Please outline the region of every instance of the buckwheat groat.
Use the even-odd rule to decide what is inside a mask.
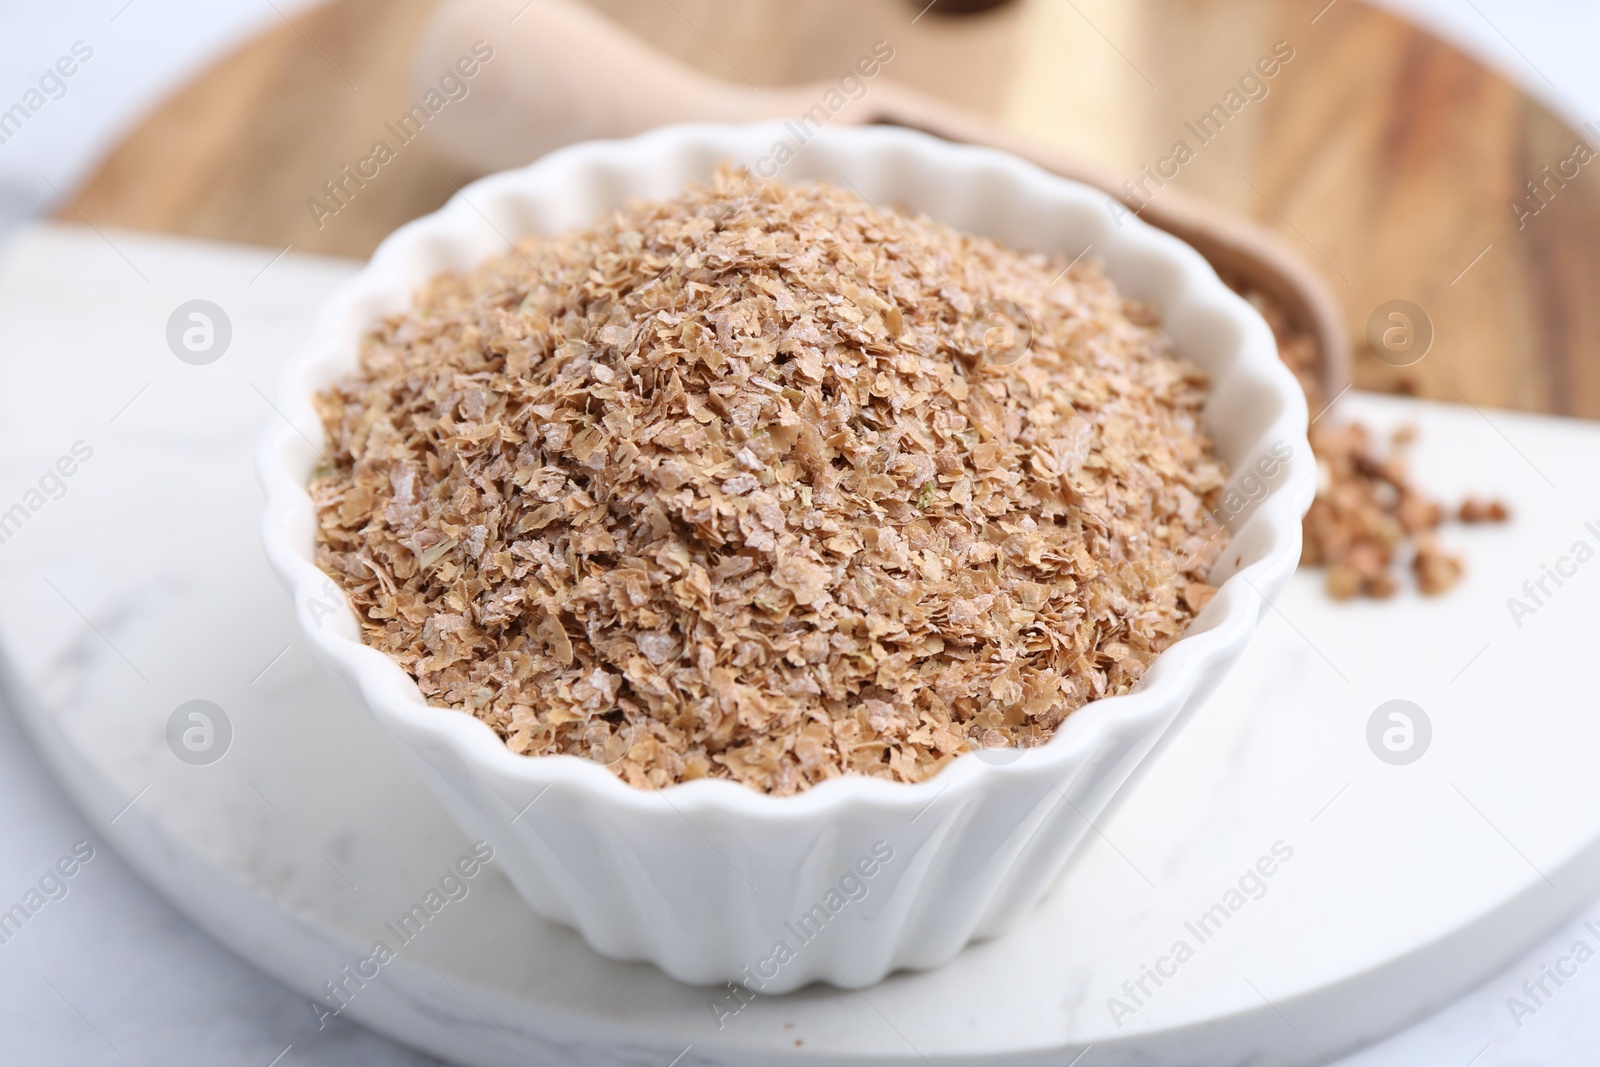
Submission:
[[[1282,361],[1297,375],[1313,417],[1308,439],[1318,464],[1318,489],[1303,522],[1302,566],[1326,567],[1324,581],[1328,595],[1341,600],[1361,596],[1383,599],[1396,595],[1408,563],[1420,592],[1428,596],[1445,594],[1460,581],[1466,567],[1462,554],[1444,548],[1435,531],[1452,518],[1464,523],[1510,521],[1510,511],[1502,501],[1469,498],[1456,509],[1446,510],[1410,472],[1404,453],[1415,437],[1415,427],[1401,428],[1384,448],[1364,424],[1340,419],[1329,407],[1318,376],[1319,353],[1312,337],[1293,326],[1285,310],[1265,295],[1242,288],[1242,294],[1256,306],[1274,331]]]
[[[442,274],[368,338],[358,373],[319,397],[332,463],[314,477],[320,564],[350,594],[367,640],[409,670],[430,702],[479,716],[517,753],[597,758],[634,786],[653,787],[713,775],[783,795],[845,773],[919,782],[974,745],[1037,745],[1084,702],[1129,689],[1212,595],[1204,577],[1226,537],[1209,516],[1225,476],[1200,422],[1206,379],[1174,354],[1150,310],[1122,296],[1094,265],[1019,253],[823,184],[760,183],[729,169],[665,202],[635,204],[581,233],[527,240],[468,274]]]

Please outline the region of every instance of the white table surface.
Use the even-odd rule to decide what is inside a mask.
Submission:
[[[261,1064],[420,1064],[437,1062],[335,1021],[320,1032],[305,1002],[221,948],[153,896],[103,847],[69,883],[69,892],[0,949],[0,1064]],[[92,41],[96,55],[54,102],[0,149],[0,228],[9,212],[48,205],[52,185],[66,190],[144,108],[240,38],[305,7],[309,0],[104,0],[64,5],[0,1],[0,101],[13,102],[74,40]],[[1600,923],[1600,902],[1480,989],[1412,1029],[1341,1062],[1342,1067],[1431,1063],[1479,1067],[1580,1062],[1600,1041],[1600,965],[1584,966],[1543,1001],[1536,1014],[1514,1021],[1507,1004],[1582,939],[1600,946],[1584,922]],[[1479,55],[1578,122],[1600,118],[1600,70],[1590,53],[1600,27],[1600,7],[1571,0],[1383,0]],[[8,713],[0,712],[0,900],[18,900],[76,841],[100,839],[51,782]]]

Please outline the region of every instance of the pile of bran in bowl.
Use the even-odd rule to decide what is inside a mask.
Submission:
[[[318,562],[354,602],[366,642],[401,663],[432,703],[477,715],[521,755],[580,755],[604,762],[631,785],[654,788],[709,775],[783,795],[845,773],[920,782],[974,746],[1037,746],[1089,699],[1126,692],[1212,596],[1205,576],[1227,537],[1213,517],[1226,477],[1201,420],[1207,377],[1174,352],[1150,306],[1123,296],[1093,260],[1022,254],[922,216],[875,208],[846,186],[768,181],[728,168],[666,200],[634,202],[594,227],[552,239],[528,238],[472,271],[436,276],[405,313],[384,319],[364,345],[359,372],[318,395],[332,462],[310,485],[318,510]]]

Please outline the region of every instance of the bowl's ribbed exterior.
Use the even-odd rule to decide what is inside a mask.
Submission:
[[[1163,734],[1202,703],[1241,651],[1268,597],[1275,595],[1299,561],[1300,519],[1315,489],[1303,395],[1278,359],[1269,328],[1187,246],[1109,208],[1105,195],[1046,174],[1011,157],[893,129],[824,130],[805,143],[782,176],[845,179],[870,200],[895,202],[1022,247],[1075,253],[1088,244],[1123,290],[1157,305],[1180,352],[1207,368],[1214,382],[1207,417],[1224,458],[1242,473],[1270,454],[1279,458],[1275,481],[1227,514],[1233,541],[1213,576],[1221,589],[1184,638],[1159,658],[1134,693],[1091,703],[1068,718],[1048,745],[1019,754],[963,756],[932,780],[914,786],[860,778],[833,779],[794,797],[769,797],[728,781],[699,781],[651,793],[627,787],[602,767],[569,757],[529,759],[511,754],[487,726],[464,714],[426,706],[414,683],[387,657],[361,643],[355,620],[313,560],[313,515],[304,483],[318,456],[310,394],[355,366],[360,336],[375,316],[405,308],[415,287],[439,269],[472,267],[518,233],[558,231],[583,224],[630,196],[667,197],[726,158],[757,166],[790,132],[780,125],[674,127],[628,141],[574,145],[527,168],[475,182],[439,211],[392,234],[362,273],[329,299],[307,348],[286,373],[280,403],[290,422],[269,428],[258,461],[268,500],[263,530],[270,559],[293,593],[309,643],[416,762],[442,801],[470,834],[489,840],[516,889],[541,915],[576,928],[595,949],[612,957],[649,961],[686,983],[742,983],[751,992],[775,995],[817,980],[864,987],[896,969],[942,965],[973,939],[1001,933],[1037,902]]]

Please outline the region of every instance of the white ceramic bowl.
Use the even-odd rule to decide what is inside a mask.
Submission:
[[[1221,588],[1184,637],[1156,660],[1135,692],[1090,703],[1066,719],[1048,744],[1022,752],[967,754],[927,782],[912,785],[855,777],[830,780],[795,796],[772,797],[726,780],[700,780],[652,792],[631,788],[599,765],[571,756],[531,758],[511,754],[488,726],[466,714],[427,705],[414,681],[384,654],[365,645],[341,593],[313,563],[313,507],[305,487],[325,438],[308,398],[357,366],[359,342],[376,318],[406,309],[413,291],[439,270],[471,268],[521,234],[562,232],[588,223],[632,197],[667,198],[726,158],[755,166],[792,133],[776,125],[673,127],[628,140],[580,144],[468,186],[438,212],[405,225],[384,242],[364,269],[327,299],[309,341],[281,380],[281,411],[262,442],[258,463],[267,494],[264,534],[269,559],[294,594],[301,627],[318,656],[357,691],[368,709],[415,762],[468,834],[491,841],[502,869],[536,913],[577,929],[603,955],[650,962],[689,983],[742,982],[763,995],[788,991],[815,980],[862,987],[897,969],[940,966],[972,939],[995,935],[1020,919],[1045,893],[1087,831],[1164,734],[1211,693],[1296,565],[1301,547],[1300,520],[1315,489],[1305,403],[1262,318],[1224,286],[1196,251],[1135,219],[1114,220],[1104,193],[1055,177],[1007,155],[890,127],[821,131],[778,175],[845,181],[874,203],[900,205],[1020,248],[1076,255],[1088,244],[1122,290],[1156,305],[1178,350],[1213,376],[1206,418],[1238,491],[1226,507],[1232,542],[1211,577]]]

